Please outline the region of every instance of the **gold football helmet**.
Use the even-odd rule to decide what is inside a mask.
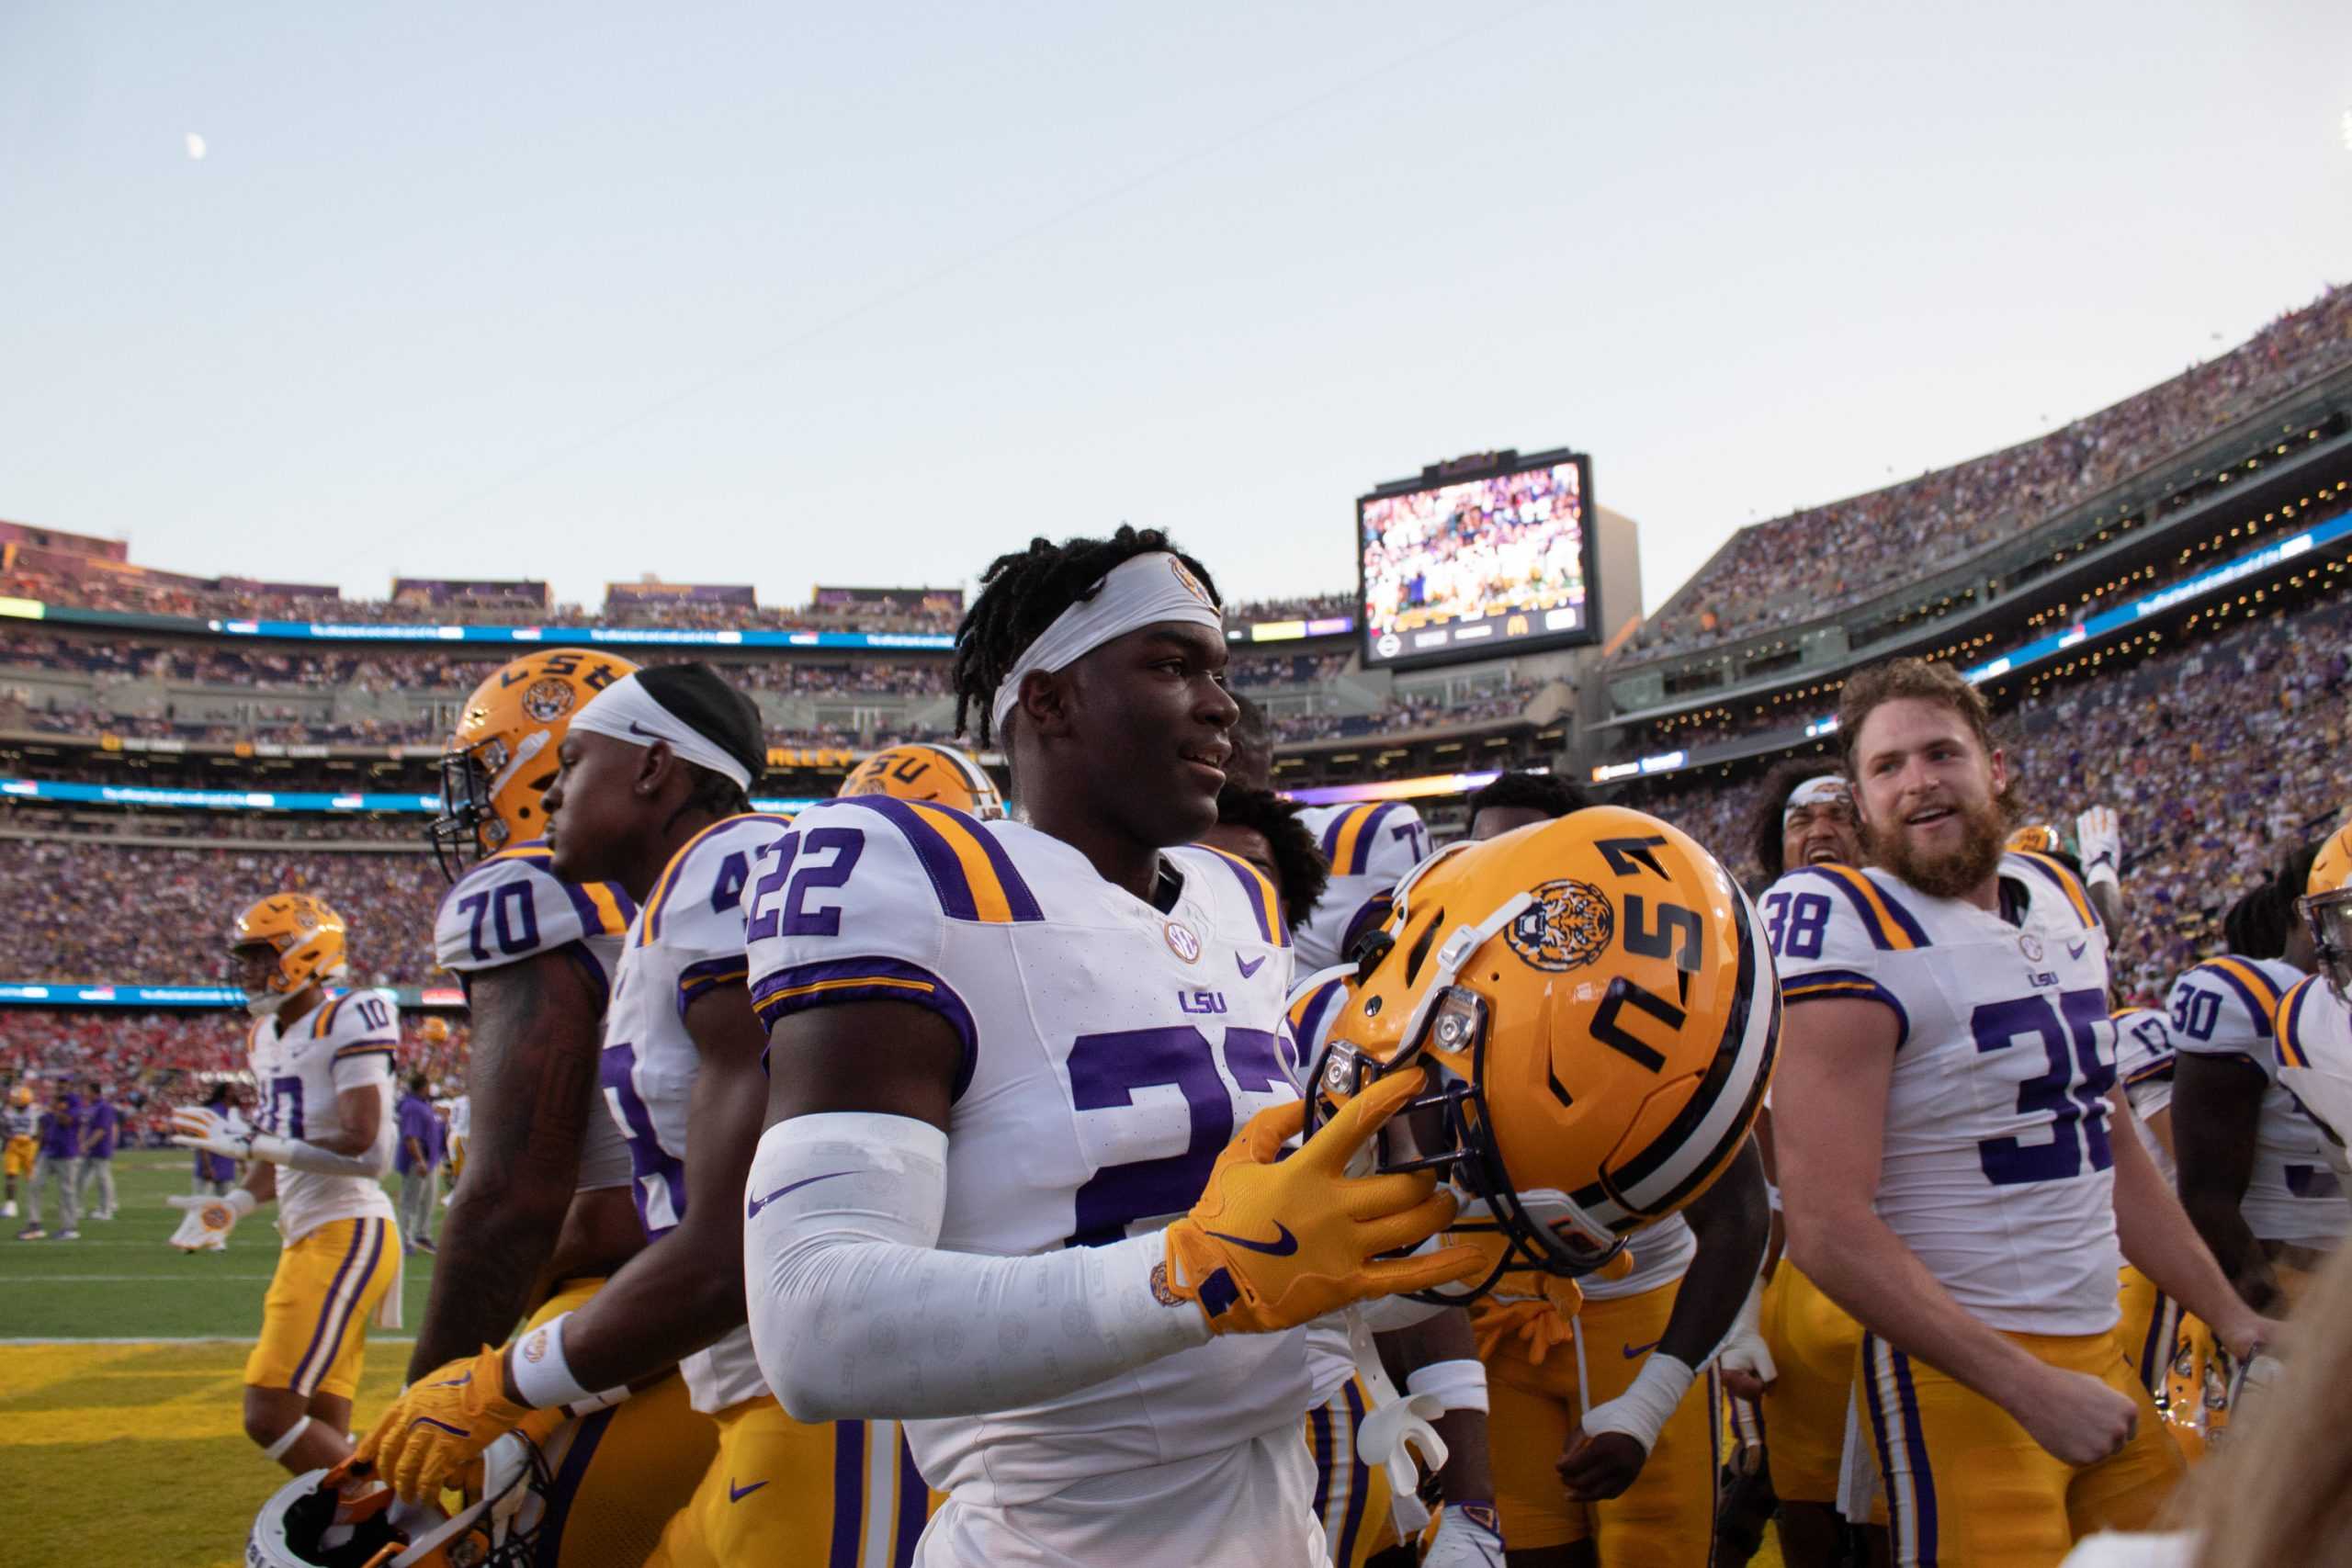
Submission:
[[[594,649],[560,649],[528,654],[505,665],[480,684],[468,699],[440,760],[440,810],[428,828],[428,837],[446,876],[455,881],[469,865],[508,846],[535,839],[543,829],[542,794],[558,771],[557,751],[572,716],[600,691],[639,669],[628,660]]]
[[[232,962],[238,961],[241,950],[265,946],[275,954],[273,971],[262,991],[245,986],[242,971],[238,976],[249,1011],[259,1017],[276,1013],[285,1001],[314,983],[324,984],[342,978],[345,971],[347,929],[344,919],[316,896],[288,891],[266,897],[242,912],[234,922],[230,947]]]
[[[2064,846],[2059,829],[2048,824],[2033,823],[2019,827],[2011,835],[2007,845],[2007,851],[2048,854],[2060,852]]]
[[[1746,895],[1703,848],[1671,826],[1635,811],[1602,806],[1439,852],[1398,885],[1390,919],[1363,949],[1309,1089],[1309,1131],[1374,1078],[1418,1062],[1429,1068],[1433,1088],[1385,1127],[1376,1160],[1383,1169],[1436,1168],[1448,1174],[1464,1204],[1455,1231],[1501,1233],[1498,1264],[1480,1284],[1433,1299],[1470,1301],[1513,1270],[1573,1277],[1611,1264],[1631,1234],[1690,1202],[1732,1163],[1760,1107],[1779,1044],[1780,998],[1773,963]]]
[[[2314,861],[2299,906],[2316,944],[2315,968],[2339,999],[2352,1005],[2352,816],[2348,816],[2331,832]]]
[[[983,820],[1005,816],[1003,795],[990,775],[968,754],[955,747],[925,742],[909,742],[869,754],[845,779],[837,796],[880,795],[946,806]]]
[[[447,1020],[436,1015],[428,1017],[421,1024],[421,1037],[428,1044],[437,1045],[447,1043],[450,1037],[450,1027]]]

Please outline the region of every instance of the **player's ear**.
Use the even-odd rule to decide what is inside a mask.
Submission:
[[[1065,738],[1071,732],[1071,706],[1079,665],[1074,664],[1057,671],[1033,671],[1025,675],[1014,707],[1032,732],[1040,737]]]
[[[1991,777],[1991,796],[1997,800],[2006,794],[2008,786],[2008,773],[2005,750],[1996,747],[1990,752],[1989,760]]]
[[[632,794],[648,798],[656,794],[666,781],[683,768],[667,741],[656,740],[640,751],[636,773],[631,784]]]

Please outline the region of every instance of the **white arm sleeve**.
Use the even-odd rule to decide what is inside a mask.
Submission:
[[[749,1323],[760,1368],[771,1388],[794,1419],[929,1418],[1009,1410],[1048,1401],[1209,1339],[1206,1318],[1192,1302],[1157,1297],[1151,1282],[1166,1254],[1159,1235],[1018,1258],[936,1251],[945,1207],[947,1136],[910,1117],[828,1112],[780,1122],[763,1134],[748,1181],[744,1259]]]
[[[301,1141],[267,1134],[254,1137],[251,1147],[252,1156],[313,1174],[379,1179],[390,1170],[392,1162],[390,1145],[380,1138],[373,1148],[360,1155],[342,1155]]]

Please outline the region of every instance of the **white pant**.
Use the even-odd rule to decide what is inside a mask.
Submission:
[[[1299,1424],[1230,1449],[1193,1459],[1080,1481],[1048,1497],[1006,1508],[962,1504],[952,1495],[933,1517],[917,1547],[916,1568],[1331,1568],[1325,1539],[1312,1508],[1316,1471],[1305,1441],[1303,1412]]]
[[[116,1186],[111,1158],[85,1157],[81,1162],[77,1199],[83,1210],[96,1217],[112,1217],[116,1205]],[[93,1185],[98,1190],[98,1201],[94,1205],[88,1201]]]

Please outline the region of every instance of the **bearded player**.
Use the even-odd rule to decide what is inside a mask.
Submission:
[[[283,1245],[264,1305],[262,1332],[244,1370],[243,1425],[267,1458],[297,1474],[336,1464],[350,1452],[351,1401],[362,1370],[367,1320],[382,1307],[387,1326],[397,1326],[400,1247],[390,1201],[380,1183],[391,1162],[394,1132],[389,1110],[399,1027],[396,1000],[389,991],[331,989],[346,970],[345,921],[322,901],[307,894],[281,893],[263,899],[238,915],[229,950],[248,1010],[255,1018],[248,1041],[250,1069],[261,1100],[254,1130],[243,1130],[209,1105],[174,1111],[175,1145],[249,1162],[243,1182],[221,1197],[170,1200],[188,1212],[171,1242],[187,1251],[213,1248],[262,1203],[276,1200]]]
[[[452,885],[435,918],[435,956],[466,987],[470,1021],[468,1159],[443,1225],[430,1303],[407,1369],[412,1384],[447,1362],[505,1341],[526,1314],[542,1320],[580,1305],[646,1244],[631,1194],[631,1155],[599,1100],[601,1031],[634,901],[609,884],[565,882],[553,871],[542,795],[559,771],[559,750],[572,717],[598,694],[636,671],[634,663],[598,651],[561,649],[526,655],[496,671],[468,698],[442,761],[442,807],[430,836]],[[538,1551],[551,1568],[638,1568],[693,1492],[717,1449],[714,1428],[692,1412],[684,1382],[672,1378],[555,1429],[545,1445],[557,1482]]]
[[[1765,919],[1782,967],[1791,1045],[1774,1093],[1790,1258],[1865,1326],[1859,1373],[1885,1487],[1897,1562],[2032,1568],[2060,1562],[2076,1539],[2102,1527],[2138,1528],[2153,1517],[2180,1476],[2183,1463],[2116,1333],[2118,1267],[2126,1258],[2245,1356],[2276,1329],[2239,1302],[2132,1132],[2110,1138],[2109,1122],[2132,1114],[2117,1095],[2104,930],[2079,880],[2051,858],[2004,852],[2008,777],[1980,694],[1947,667],[1902,659],[1861,671],[1844,687],[1838,733],[1872,865],[1799,868],[1769,891]]]
[[[1315,1564],[1325,1561],[1301,1427],[1310,1395],[1300,1324],[1361,1297],[1457,1279],[1473,1261],[1461,1250],[1374,1261],[1437,1232],[1454,1210],[1426,1173],[1351,1180],[1340,1171],[1372,1128],[1415,1086],[1407,1073],[1286,1161],[1272,1160],[1302,1121],[1282,1022],[1290,953],[1274,891],[1257,871],[1191,842],[1215,822],[1236,707],[1223,687],[1226,644],[1211,584],[1157,532],[1123,529],[1112,539],[1043,542],[993,563],[957,637],[959,724],[975,707],[1011,758],[1015,819],[988,824],[938,807],[863,795],[812,808],[754,891],[747,932],[753,1000],[769,1030],[770,1115],[747,1191],[745,1253],[752,1337],[768,1381],[795,1416],[905,1418],[926,1481],[947,1494],[917,1553],[922,1564]]]
[[[614,683],[575,716],[560,750],[564,770],[544,796],[554,870],[571,881],[608,881],[639,907],[619,964],[602,1066],[606,1100],[632,1152],[637,1203],[650,1243],[588,1301],[501,1349],[447,1365],[417,1382],[362,1446],[404,1495],[428,1492],[537,1408],[573,1403],[679,1365],[695,1410],[717,1423],[719,1448],[694,1499],[671,1520],[650,1562],[661,1568],[708,1568],[776,1561],[819,1564],[905,1563],[926,1513],[924,1490],[890,1422],[804,1426],[783,1415],[761,1377],[745,1326],[740,1198],[762,1123],[764,1041],[744,988],[744,907],[755,876],[788,845],[789,818],[750,812],[744,792],[764,756],[757,707],[705,664],[648,670]]]
[[[2335,829],[2316,854],[2297,908],[2312,944],[2314,973],[2283,998],[2275,1032],[2279,1080],[2325,1134],[2326,1158],[2341,1179],[2352,1170],[2352,817]]]

